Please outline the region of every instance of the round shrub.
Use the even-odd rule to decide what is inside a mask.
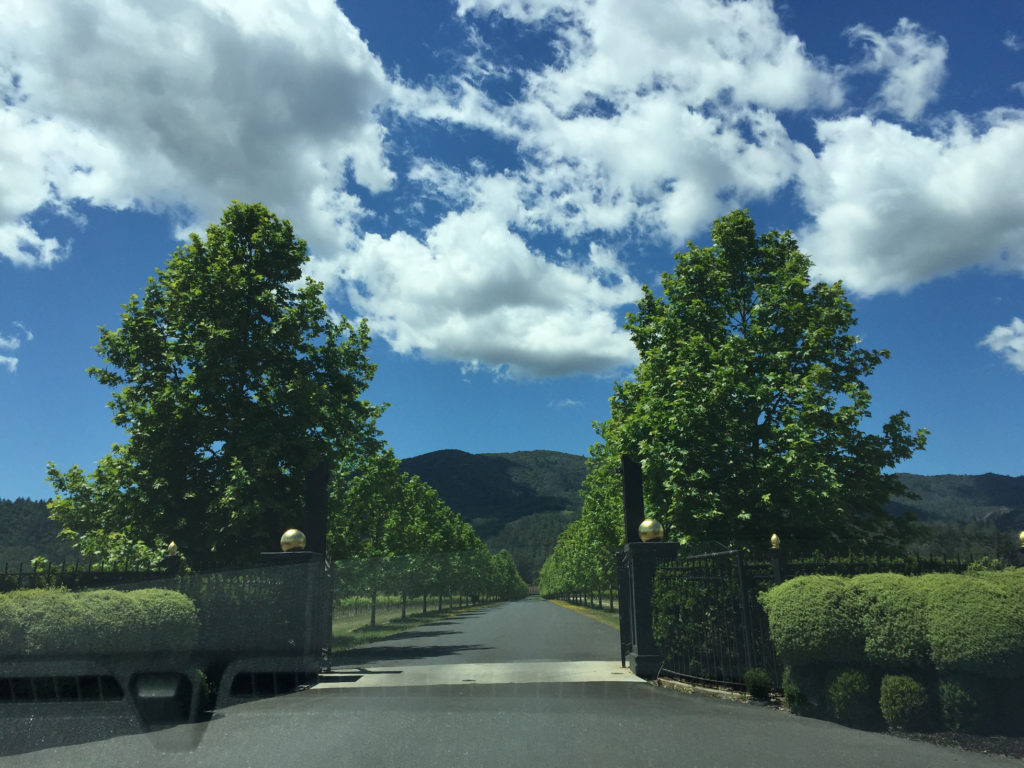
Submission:
[[[855,575],[848,583],[852,601],[862,627],[865,658],[869,664],[883,669],[896,670],[926,666],[928,658],[926,599],[914,578],[892,573]]]
[[[748,694],[753,698],[761,700],[768,700],[773,686],[771,678],[767,672],[761,668],[750,668],[744,673],[743,680]]]
[[[763,593],[760,598],[768,617],[770,633],[780,657],[789,665],[800,666],[816,663],[858,663],[863,657],[863,631],[846,580],[839,577],[815,575],[794,578]]]
[[[872,725],[877,719],[875,702],[879,699],[873,694],[871,683],[866,673],[858,669],[845,669],[832,676],[827,687],[828,704],[830,713],[838,722],[855,727],[866,727]]]
[[[928,641],[931,661],[940,673],[974,674],[996,678],[1024,678],[1024,602],[1020,598],[1020,577],[1015,574],[1001,576],[1002,571],[975,575],[929,574],[917,578],[926,602]]]
[[[922,731],[930,729],[930,703],[926,687],[912,677],[904,675],[887,675],[882,678],[880,686],[879,705],[883,717],[890,730],[899,731]]]
[[[943,727],[947,730],[974,733],[984,732],[993,715],[991,683],[977,677],[968,675],[951,675],[939,681],[938,689],[939,707]]]
[[[827,715],[827,694],[825,684],[828,672],[827,665],[805,665],[803,666],[786,666],[783,673],[782,684],[783,696],[792,714],[823,717]]]

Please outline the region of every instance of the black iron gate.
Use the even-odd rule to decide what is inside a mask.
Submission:
[[[661,565],[655,578],[652,604],[654,638],[664,658],[663,671],[680,677],[723,684],[742,684],[745,672],[752,668],[763,668],[777,685],[781,682],[781,670],[768,631],[766,615],[757,600],[757,593],[774,585],[772,565],[751,567],[745,564],[741,551],[732,550],[677,558],[672,562]]]

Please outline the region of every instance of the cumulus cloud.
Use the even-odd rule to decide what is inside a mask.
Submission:
[[[848,103],[844,83],[856,73],[881,77],[878,106],[905,121],[916,121],[938,96],[947,58],[947,42],[904,18],[889,35],[859,24],[848,31],[864,57],[847,68],[810,55],[800,39],[784,30],[770,0],[663,2],[643,0],[457,0],[469,51],[452,69],[405,81],[387,70],[333,0],[184,0],[168,3],[1,0],[18,23],[0,25],[0,162],[0,257],[25,267],[57,264],[70,248],[36,224],[39,211],[80,219],[84,205],[166,212],[182,233],[214,221],[230,199],[259,200],[293,222],[313,251],[312,273],[343,298],[397,351],[520,377],[605,372],[634,363],[635,353],[617,318],[640,292],[623,247],[676,247],[732,208],[771,198],[795,183],[809,218],[800,239],[823,273],[865,293],[902,289],[975,263],[1024,270],[1021,223],[1024,183],[1011,172],[1024,149],[1023,114],[1003,109],[978,118],[948,116],[913,131]],[[501,62],[488,49],[488,36],[517,23],[551,44],[547,57]],[[792,138],[786,124],[792,115],[818,118],[815,150]],[[395,140],[427,127],[451,142],[436,152],[432,141]],[[469,135],[472,147],[489,146],[476,158],[458,142]]]
[[[317,265],[319,277],[342,276],[349,288],[349,300],[397,350],[462,361],[469,367],[492,367],[513,375],[551,375],[608,370],[635,363],[635,351],[615,319],[621,307],[638,299],[639,286],[615,255],[614,243],[633,227],[673,245],[707,228],[708,221],[750,198],[767,198],[794,178],[806,149],[794,144],[773,110],[836,106],[842,102],[841,78],[808,54],[797,37],[784,33],[769,2],[664,4],[651,1],[628,7],[610,0],[563,2],[463,0],[457,10],[485,36],[492,13],[542,28],[555,38],[556,62],[516,73],[470,61],[461,73],[427,89],[403,86],[396,91],[395,108],[409,122],[432,122],[479,130],[516,146],[518,167],[503,170],[477,167],[462,171],[427,159],[416,162],[409,177],[445,200],[450,210],[422,233],[366,234],[354,254]],[[531,246],[531,238],[552,234],[568,239],[578,258],[559,261]],[[492,96],[496,79],[503,94],[515,79],[517,97],[511,101]]]
[[[847,286],[864,295],[907,290],[922,282],[974,265],[1024,271],[1024,178],[1017,172],[1018,160],[1024,152],[1024,111],[1000,110],[989,113],[978,126],[957,115],[933,136],[918,135],[901,126],[861,116],[818,122],[817,135],[824,149],[801,169],[801,193],[813,221],[798,233],[802,249],[813,257],[820,275],[830,280],[843,279]]]
[[[614,255],[592,244],[585,258],[557,263],[530,249],[522,237],[509,230],[518,210],[510,190],[517,182],[504,177],[478,179],[478,200],[504,200],[504,205],[475,204],[462,212],[448,214],[421,239],[401,231],[386,238],[375,234],[365,236],[358,250],[340,257],[337,263],[319,262],[316,270],[341,275],[355,310],[373,316],[373,327],[398,353],[421,353],[425,358],[461,361],[467,369],[490,368],[511,376],[554,376],[578,372],[597,373],[634,362],[635,353],[627,334],[617,327],[616,309],[639,296],[640,287]]]
[[[1004,359],[1024,374],[1024,320],[1014,317],[1011,323],[1005,326],[997,326],[982,340],[981,344],[1004,357]]]
[[[486,95],[463,82],[456,114],[447,117],[490,129],[495,118],[501,120],[503,134],[514,139],[526,160],[520,197],[532,224],[576,236],[590,231],[616,232],[635,225],[677,243],[706,227],[710,219],[744,200],[769,197],[793,178],[801,149],[793,143],[775,113],[779,110],[838,106],[842,101],[841,79],[826,66],[808,55],[799,39],[783,32],[770,3],[754,1],[724,4],[710,0],[669,5],[651,0],[625,6],[612,0],[583,1],[557,4],[511,0],[462,0],[459,12],[478,15],[493,13],[544,25],[557,37],[557,62],[524,74],[523,96],[510,106],[487,103]]]
[[[944,76],[948,47],[944,38],[925,34],[918,25],[905,18],[901,18],[892,33],[886,37],[865,25],[857,25],[846,31],[851,41],[863,43],[864,60],[852,70],[885,74],[879,94],[880,101],[888,111],[898,114],[906,120],[915,120],[920,116],[927,104],[936,98]]]
[[[1002,44],[1011,50],[1018,52],[1024,49],[1024,40],[1020,39],[1015,33],[1009,33],[1002,39]]]
[[[5,183],[0,191],[0,255],[20,265],[50,264],[66,256],[68,246],[37,232],[29,215],[45,206],[62,213],[79,201],[115,209],[136,208],[176,212],[184,226],[213,222],[230,199],[261,200],[291,218],[310,238],[335,234],[361,210],[357,196],[341,188],[347,171],[368,191],[387,189],[394,177],[383,154],[384,133],[373,112],[387,99],[389,86],[380,64],[331,0],[264,0],[242,3],[208,0],[140,4],[129,0],[99,0],[85,4],[73,2],[19,3],[5,15],[21,22],[0,26],[0,80],[8,83],[0,109],[0,164],[5,170]]]

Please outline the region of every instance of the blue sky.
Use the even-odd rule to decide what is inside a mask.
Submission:
[[[0,2],[0,459],[0,497],[46,497],[45,462],[89,468],[122,437],[110,423],[106,392],[87,376],[99,325],[116,326],[121,304],[161,265],[185,233],[205,229],[232,199],[263,202],[292,223],[311,248],[310,274],[325,282],[329,306],[348,317],[369,317],[378,369],[370,399],[391,404],[379,426],[399,457],[445,448],[484,452],[542,448],[584,454],[594,438],[591,422],[606,418],[613,380],[626,376],[636,360],[621,323],[644,283],[653,284],[688,240],[703,243],[714,217],[748,207],[760,229],[793,229],[821,279],[843,280],[857,309],[863,343],[893,351],[871,381],[877,425],[902,408],[931,433],[929,447],[900,469],[922,473],[1024,473],[1024,8],[1018,0],[825,3],[760,1],[442,0],[221,0]]]

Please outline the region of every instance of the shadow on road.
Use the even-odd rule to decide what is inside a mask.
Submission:
[[[388,638],[392,641],[415,638],[432,637],[446,635],[460,634],[462,632],[450,630],[428,631],[422,631],[410,630]]]
[[[348,650],[334,656],[331,666],[342,667],[355,666],[375,662],[385,662],[426,658],[438,658],[456,655],[467,651],[488,650],[494,650],[491,646],[477,645],[435,645],[425,646],[403,645],[375,645],[367,647]]]

